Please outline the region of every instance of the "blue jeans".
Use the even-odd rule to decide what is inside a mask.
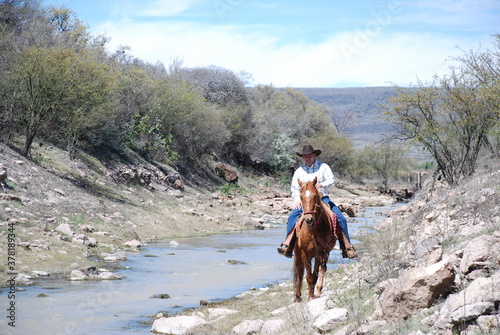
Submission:
[[[350,238],[348,232],[347,221],[346,219],[340,210],[331,200],[327,195],[320,200],[329,205],[331,209],[336,215],[341,229],[344,234],[350,243]],[[303,211],[302,209],[293,209],[288,218],[287,225],[287,236],[291,232]]]

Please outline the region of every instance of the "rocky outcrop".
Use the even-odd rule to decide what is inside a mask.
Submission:
[[[115,183],[123,183],[133,185],[137,185],[151,189],[158,187],[158,185],[167,185],[176,190],[184,190],[184,183],[181,175],[177,172],[173,172],[168,174],[154,165],[150,164],[142,164],[144,165],[132,166],[124,165],[116,168],[107,174]]]
[[[342,202],[336,203],[337,207],[344,213],[349,217],[355,217],[359,215],[359,214],[363,209],[363,208],[360,204],[355,202],[356,201],[347,201],[345,198]]]
[[[124,167],[115,170],[108,175],[116,182],[124,183],[123,182],[135,185],[146,186],[150,186],[153,176],[152,172],[143,167]]]
[[[381,194],[385,194],[389,195],[397,200],[398,202],[402,202],[409,199],[413,198],[414,194],[415,194],[415,190],[406,188],[388,189],[380,188],[379,191]]]
[[[393,269],[400,268],[397,275],[376,285],[374,297],[364,304],[376,306],[375,313],[360,327],[351,327],[349,331],[353,334],[365,334],[367,329],[385,329],[384,323],[389,324],[407,319],[420,319],[428,334],[467,334],[475,332],[488,333],[497,328],[499,323],[500,236],[499,197],[497,192],[489,187],[469,192],[471,188],[477,188],[476,184],[450,190],[434,190],[422,195],[407,207],[393,213],[391,218],[378,226],[378,230],[393,235],[399,246],[392,254],[378,255],[374,252],[363,256],[356,268],[360,272],[355,274],[356,278],[370,278],[370,272],[362,268],[369,267],[368,258],[373,262],[374,258],[393,257]],[[403,231],[409,235],[407,239],[397,233]],[[500,170],[492,173],[498,175]]]

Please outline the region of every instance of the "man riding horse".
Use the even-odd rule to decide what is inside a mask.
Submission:
[[[333,203],[329,197],[328,188],[334,185],[335,179],[330,167],[325,163],[319,161],[315,158],[321,154],[321,150],[315,150],[312,145],[304,145],[301,153],[295,153],[303,159],[304,164],[295,171],[292,180],[291,188],[293,201],[293,209],[289,216],[287,224],[287,236],[285,241],[278,248],[278,253],[290,258],[292,257],[295,238],[295,225],[302,214],[302,209],[300,195],[300,186],[298,181],[311,181],[317,178],[316,188],[322,193],[322,201],[327,204],[336,216],[340,227],[339,240],[343,258],[353,258],[357,257],[357,252],[351,244],[348,232],[347,221],[338,207]]]

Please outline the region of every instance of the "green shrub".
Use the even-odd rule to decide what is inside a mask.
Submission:
[[[221,187],[221,193],[226,196],[232,196],[238,194],[242,194],[244,191],[244,189],[238,185],[236,184],[226,184],[222,186]]]

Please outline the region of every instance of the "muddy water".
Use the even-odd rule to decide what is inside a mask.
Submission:
[[[161,311],[173,314],[186,308],[198,306],[201,300],[211,302],[232,297],[253,287],[258,288],[291,279],[292,260],[276,254],[276,247],[283,239],[285,230],[284,226],[280,228],[248,231],[200,238],[178,239],[179,245],[153,244],[142,248],[140,252],[129,254],[128,261],[121,263],[128,268],[114,272],[126,278],[121,280],[94,282],[90,281],[76,282],[44,280],[37,285],[16,293],[16,328],[8,326],[7,311],[9,300],[5,289],[0,295],[0,334],[73,334],[98,335],[150,334],[151,316]],[[392,208],[368,208],[362,217],[348,220],[353,243],[360,230],[369,229],[384,217],[383,213]],[[331,252],[331,267],[342,261],[338,249]],[[169,299],[151,298],[158,294],[169,294]]]

